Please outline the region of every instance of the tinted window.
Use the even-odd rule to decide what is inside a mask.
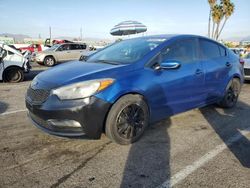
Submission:
[[[175,60],[183,63],[187,63],[195,60],[196,58],[196,54],[197,44],[195,39],[183,39],[185,40],[180,40],[171,45],[165,49],[162,53],[162,58],[164,61],[167,60]]]
[[[221,57],[222,56],[226,56],[227,55],[226,50],[224,47],[220,46],[219,47]]]
[[[200,40],[200,54],[201,58],[205,60],[208,59],[220,57],[220,55],[219,46],[216,44],[212,42],[205,40]]]
[[[71,44],[71,50],[80,50],[81,46],[78,44]]]
[[[10,51],[8,51],[8,55],[13,55],[14,53]]]
[[[69,44],[65,44],[61,46],[57,49],[60,51],[70,50],[70,45]]]
[[[86,44],[82,44],[84,45],[80,45],[81,50],[82,49],[86,49],[87,48]]]

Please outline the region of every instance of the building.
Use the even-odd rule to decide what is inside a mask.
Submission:
[[[15,40],[14,42],[14,38],[10,37],[0,37],[0,42],[7,44],[14,44]]]
[[[242,41],[241,40],[240,45],[245,46],[250,45],[250,41]]]

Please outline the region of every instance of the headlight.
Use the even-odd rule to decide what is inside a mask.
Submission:
[[[61,87],[57,89],[52,90],[52,94],[57,95],[61,100],[78,99],[85,98],[91,96],[100,91],[105,89],[106,88],[114,82],[114,79],[108,78],[104,79],[101,79],[86,81],[73,84],[66,86]]]

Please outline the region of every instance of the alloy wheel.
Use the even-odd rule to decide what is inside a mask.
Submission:
[[[143,133],[143,129],[145,122],[145,115],[143,110],[140,106],[139,104],[130,104],[121,110],[121,111],[118,115],[116,123],[117,125],[117,131],[120,137],[124,138],[125,139],[130,139],[138,136]]]

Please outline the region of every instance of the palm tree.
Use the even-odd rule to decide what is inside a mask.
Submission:
[[[208,0],[208,2],[210,6],[209,18],[208,27],[208,37],[210,37],[210,34],[211,22],[212,10],[215,5],[217,1],[218,0]]]
[[[223,8],[222,5],[215,5],[212,10],[213,25],[213,29],[212,38],[217,39],[218,34],[219,30],[220,24],[224,16]],[[216,30],[214,31],[215,28],[214,27],[216,23]]]
[[[225,17],[224,22],[221,28],[216,37],[216,39],[218,39],[226,23],[229,18],[234,12],[234,7],[235,7],[233,3],[231,2],[229,1],[231,0],[222,0],[222,4],[224,17]]]

